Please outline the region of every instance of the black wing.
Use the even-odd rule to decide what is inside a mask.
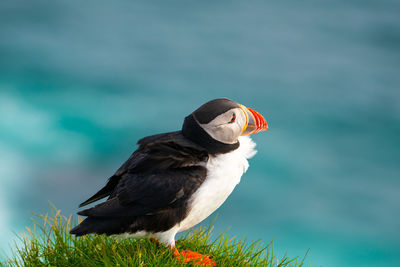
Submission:
[[[198,189],[205,179],[206,175],[206,168],[199,166],[187,167],[159,172],[154,172],[143,174],[134,174],[128,173],[123,175],[120,181],[108,200],[91,208],[77,213],[80,215],[94,217],[128,217],[155,214],[162,212],[167,209],[181,208],[196,190]]]
[[[95,232],[111,234],[122,232],[146,229],[155,230],[167,229],[186,216],[188,200],[204,181],[207,174],[206,169],[197,164],[208,160],[208,153],[200,147],[188,140],[179,132],[175,132],[144,138],[138,142],[139,148],[132,155],[109,180],[105,187],[81,205],[85,205],[109,195],[108,200],[89,209],[77,213],[89,217],[83,222],[70,232],[79,235]]]
[[[139,147],[121,167],[116,172],[108,181],[106,185],[94,195],[78,206],[82,207],[112,194],[123,175],[127,173],[146,173],[149,169],[156,170],[154,169],[161,170],[190,166],[208,159],[208,154],[205,150],[184,137],[180,131],[170,133],[155,135],[144,138],[138,141]]]

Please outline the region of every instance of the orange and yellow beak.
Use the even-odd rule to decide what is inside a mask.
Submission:
[[[264,130],[268,130],[268,125],[265,119],[261,114],[254,110],[250,108],[244,107],[246,106],[241,105],[241,107],[244,112],[246,116],[246,123],[244,127],[243,128],[241,135],[244,136],[250,135]]]

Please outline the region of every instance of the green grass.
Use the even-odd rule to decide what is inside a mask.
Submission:
[[[59,211],[53,212],[51,216],[35,215],[33,228],[26,227],[26,232],[20,237],[21,245],[15,245],[13,255],[8,260],[0,262],[0,266],[109,266],[187,266],[172,257],[172,251],[162,246],[144,239],[139,240],[114,238],[103,235],[90,235],[77,238],[69,234],[69,230],[76,224],[71,217],[62,216]],[[211,238],[211,227],[192,230],[178,240],[175,246],[180,250],[191,250],[210,255],[216,262],[218,266],[302,266],[306,256],[289,259],[286,255],[278,259],[274,254],[274,242],[264,247],[261,242],[248,242],[244,239],[239,239],[223,234],[214,239]]]

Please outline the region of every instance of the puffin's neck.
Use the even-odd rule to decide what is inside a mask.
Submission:
[[[182,134],[187,138],[204,148],[211,154],[216,154],[227,153],[234,150],[238,148],[240,144],[239,141],[233,144],[229,144],[223,143],[212,138],[198,123],[194,118],[193,113],[185,118],[184,123],[182,127]]]

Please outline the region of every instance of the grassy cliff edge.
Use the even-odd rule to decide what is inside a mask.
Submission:
[[[111,266],[187,266],[172,257],[171,250],[145,239],[126,239],[110,237],[103,235],[90,235],[77,238],[69,234],[69,230],[76,224],[71,217],[62,216],[60,210],[52,212],[52,216],[44,215],[35,215],[33,228],[26,227],[25,233],[20,237],[21,245],[15,245],[13,255],[8,260],[0,262],[0,266]],[[187,249],[211,256],[216,262],[218,266],[268,266],[273,267],[296,266],[302,266],[306,256],[302,257],[289,258],[285,255],[278,259],[274,254],[273,242],[263,248],[262,242],[248,242],[243,238],[239,240],[224,234],[219,235],[216,239],[211,239],[211,233],[212,227],[191,230],[179,239],[176,244],[178,250]]]

